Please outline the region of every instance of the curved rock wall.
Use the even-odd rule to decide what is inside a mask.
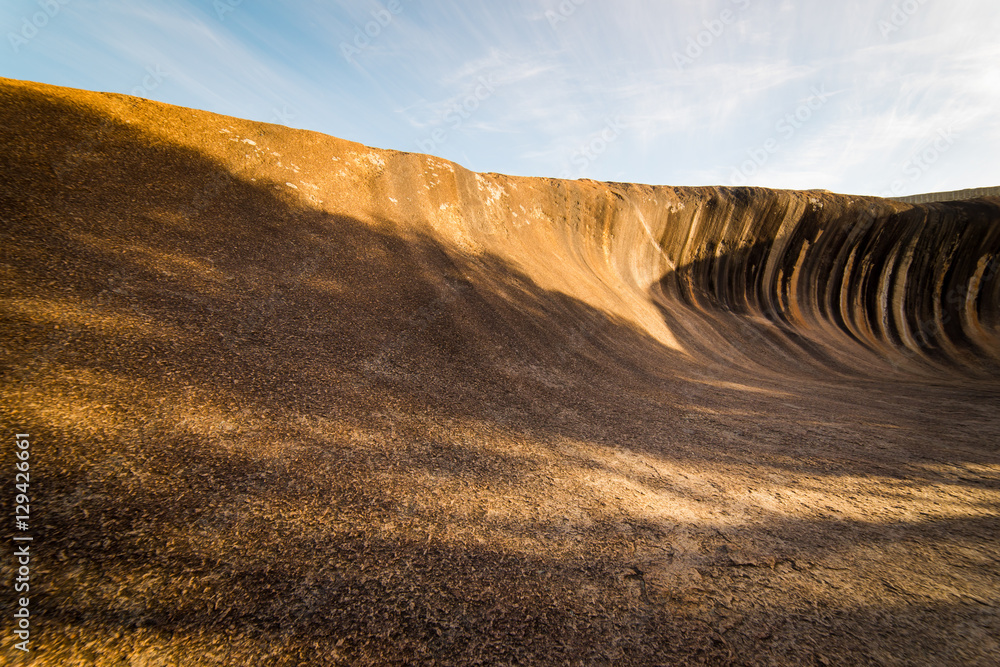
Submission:
[[[45,665],[177,662],[209,654],[225,665],[280,664],[811,664],[842,660],[887,664],[997,664],[1000,584],[995,558],[1000,504],[1000,388],[997,382],[1000,198],[921,205],[825,193],[736,188],[677,188],[476,174],[438,158],[372,149],[335,138],[124,97],[0,79],[0,422],[31,437],[32,543],[44,546],[32,592],[32,647]],[[13,469],[10,445],[0,449],[4,470]]]
[[[899,369],[983,371],[1000,359],[1000,198],[920,205],[819,192],[778,191],[755,188],[682,188],[477,174],[439,158],[373,149],[323,135],[182,109],[126,97],[79,92],[68,98],[50,88],[4,83],[6,144],[13,148],[26,139],[35,146],[19,148],[45,163],[33,188],[50,179],[57,186],[85,170],[113,138],[132,143],[131,128],[143,127],[150,147],[130,146],[128,151],[153,151],[157,145],[173,145],[221,165],[230,179],[273,190],[282,198],[313,211],[352,218],[402,238],[420,234],[441,244],[446,253],[473,257],[487,255],[509,263],[543,289],[557,291],[630,324],[672,350],[760,370],[775,366],[806,364],[846,372]],[[65,119],[64,105],[87,112],[88,120],[45,142]],[[199,196],[207,206],[227,185],[208,183]]]

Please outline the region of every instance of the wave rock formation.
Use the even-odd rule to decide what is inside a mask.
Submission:
[[[755,188],[665,187],[478,174],[436,157],[373,149],[337,138],[125,97],[0,79],[3,383],[0,413],[8,431],[32,434],[32,530],[40,555],[31,600],[37,664],[116,664],[125,659],[189,664],[194,655],[223,664],[987,664],[1000,658],[1000,572],[996,555],[1000,501],[1000,197],[916,205],[877,198]]]

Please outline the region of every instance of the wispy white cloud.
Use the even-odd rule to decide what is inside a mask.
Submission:
[[[220,18],[209,1],[179,0],[175,2],[74,0],[25,50],[4,56],[4,75],[97,89],[131,93],[151,65],[170,73],[147,97],[262,120],[273,120],[273,108],[288,109],[293,124],[384,147],[416,151],[435,128],[447,130],[446,140],[433,142],[434,151],[482,170],[544,175],[558,174],[612,118],[623,127],[612,143],[582,169],[586,176],[673,184],[721,182],[771,137],[779,145],[753,173],[754,182],[782,188],[803,185],[874,194],[902,177],[906,188],[986,186],[1000,182],[1000,123],[999,14],[993,0],[922,4],[901,16],[894,0],[861,0],[805,5],[787,0],[701,0],[564,3],[556,0],[513,0],[509,2],[400,0],[400,11],[387,18],[377,3],[326,2],[241,3]],[[898,176],[939,130],[950,127],[958,138],[945,154],[916,179]],[[808,102],[816,85],[830,92],[830,99],[789,136],[778,125]],[[30,0],[9,0],[0,10],[3,25],[16,25],[36,5]],[[486,98],[462,107],[484,78],[493,89]],[[675,58],[694,42],[700,45],[692,62],[681,68]],[[349,60],[343,52],[357,37],[364,44]],[[457,106],[469,113],[446,117]]]

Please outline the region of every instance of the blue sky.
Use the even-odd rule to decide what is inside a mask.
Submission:
[[[381,148],[433,153],[478,171],[675,185],[750,184],[781,188],[821,188],[856,194],[890,195],[1000,185],[1000,4],[995,0],[816,1],[770,0],[406,0],[339,2],[312,0],[5,0],[0,7],[0,75],[86,89],[134,94],[165,102],[319,131]]]

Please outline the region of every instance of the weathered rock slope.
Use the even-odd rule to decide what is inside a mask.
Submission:
[[[1000,198],[918,205],[867,197],[747,188],[680,188],[477,174],[435,157],[375,149],[327,136],[119,96],[0,79],[3,382],[0,415],[6,431],[32,433],[34,533],[40,556],[32,585],[39,664],[118,664],[121,659],[178,664],[913,664],[990,664],[1000,658],[1000,563],[996,555],[1000,498]]]

